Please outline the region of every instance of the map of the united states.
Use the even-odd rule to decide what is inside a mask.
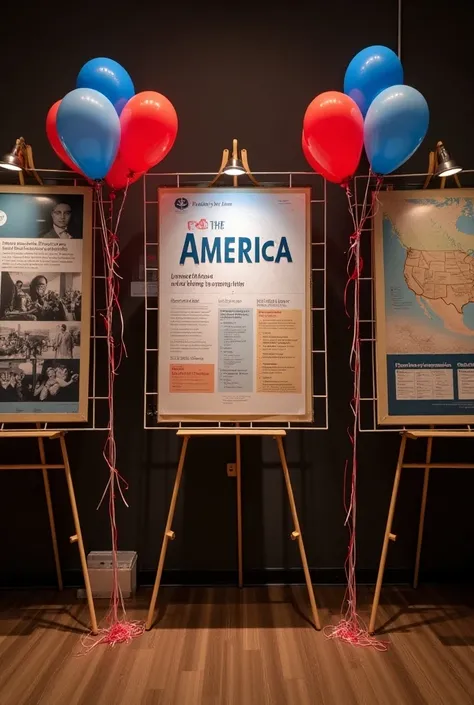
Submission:
[[[389,337],[392,337],[393,346],[400,351],[408,352],[415,339],[430,340],[429,345],[435,345],[432,335],[436,337],[436,345],[450,351],[466,345],[471,346],[474,328],[467,318],[471,321],[470,303],[474,307],[474,199],[453,189],[445,195],[430,194],[413,197],[413,192],[406,198],[402,193],[384,209],[384,232],[386,239],[387,273],[391,288],[405,302],[402,306],[393,299]],[[410,317],[408,310],[415,311],[408,299],[403,299],[403,289],[400,285],[399,273],[410,293],[415,295],[418,307],[424,315],[422,319]],[[401,262],[396,247],[393,251],[392,269],[388,252],[395,238],[404,250]],[[408,328],[411,332],[407,340]]]
[[[437,300],[447,305],[452,305],[461,315],[464,305],[474,301],[474,259],[470,254],[460,250],[449,250],[445,251],[431,250],[421,250],[410,248],[407,251],[404,273],[406,284],[415,294],[429,300],[430,305]]]

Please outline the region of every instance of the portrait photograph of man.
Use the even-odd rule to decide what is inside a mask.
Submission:
[[[51,213],[52,227],[46,232],[39,235],[40,238],[57,239],[73,239],[73,235],[69,229],[71,221],[72,209],[68,202],[59,202],[53,206]]]
[[[83,195],[69,194],[40,195],[23,193],[0,193],[0,238],[37,238],[75,240],[83,238],[83,219],[84,199]]]

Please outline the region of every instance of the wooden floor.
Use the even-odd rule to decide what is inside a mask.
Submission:
[[[163,588],[160,594],[161,611],[155,628],[130,644],[111,647],[99,646],[87,655],[81,654],[81,637],[87,633],[87,611],[83,603],[76,600],[73,593],[0,593],[0,705],[303,705],[419,705],[472,705],[474,701],[474,602],[471,588],[420,588],[417,592],[406,588],[385,588],[380,608],[381,636],[391,644],[386,654],[325,639],[324,635],[313,630],[304,617],[309,612],[304,588],[235,588]],[[319,586],[317,592],[323,624],[337,621],[342,589]],[[150,594],[146,590],[131,603],[128,613],[129,618],[144,619]],[[372,592],[362,587],[359,599],[362,615],[367,619]],[[107,601],[97,601],[98,616],[102,618],[107,610]]]

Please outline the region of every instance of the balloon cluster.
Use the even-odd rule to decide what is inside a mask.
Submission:
[[[330,181],[345,185],[357,170],[364,145],[372,171],[379,175],[389,174],[397,169],[413,155],[425,137],[429,122],[429,110],[425,98],[414,88],[403,84],[403,67],[397,55],[387,47],[377,45],[364,49],[353,58],[346,70],[344,82],[344,92],[331,91],[320,94],[308,105],[303,122],[302,147],[304,155],[312,168]]]
[[[106,58],[96,58],[87,62],[78,73],[76,88],[51,107],[46,118],[46,132],[51,145],[58,156],[69,168],[92,181],[106,181],[111,190],[119,190],[139,179],[143,174],[162,160],[172,148],[177,134],[178,120],[174,105],[164,96],[151,90],[135,94],[134,84],[128,72],[116,61]]]

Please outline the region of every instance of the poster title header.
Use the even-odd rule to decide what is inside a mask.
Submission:
[[[184,265],[188,259],[197,265],[204,263],[213,263],[222,264],[273,262],[278,264],[283,261],[289,263],[293,262],[289,246],[286,237],[282,237],[278,243],[273,240],[264,240],[260,238],[217,236],[213,237],[199,236],[200,240],[196,240],[195,234],[188,232],[185,237],[179,261],[179,265]]]

